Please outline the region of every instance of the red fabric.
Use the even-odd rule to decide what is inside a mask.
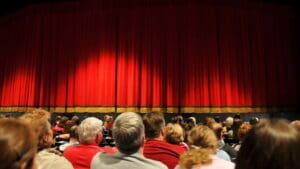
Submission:
[[[170,144],[164,141],[158,140],[146,140],[145,145],[144,143],[144,148],[143,152],[145,157],[162,162],[163,163],[170,169],[174,169],[175,167],[179,162],[180,155],[183,154],[186,150],[186,149],[178,145],[176,145]]]
[[[53,131],[56,132],[63,132],[64,130],[64,128],[58,126],[60,125],[56,124],[53,128]]]
[[[104,152],[112,154],[116,152],[116,150],[111,148],[106,147],[104,148],[99,146],[95,144],[78,144],[80,145],[71,146],[67,147],[64,151],[64,157],[70,161],[75,169],[90,169],[90,165],[91,161],[95,154],[96,154],[99,152]]]
[[[126,106],[148,107],[163,106],[179,107],[184,106],[282,106],[291,107],[297,105],[299,98],[298,54],[298,32],[296,19],[296,11],[293,7],[262,4],[243,5],[234,3],[222,4],[198,3],[192,1],[170,4],[157,1],[153,5],[149,0],[132,1],[122,4],[104,1],[87,1],[84,5],[76,2],[33,5],[9,17],[0,17],[0,106],[111,106],[115,107]]]

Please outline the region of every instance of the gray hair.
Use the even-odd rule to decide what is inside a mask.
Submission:
[[[118,147],[119,151],[125,154],[129,154],[136,153],[142,145],[143,144],[144,132],[144,127],[143,122],[141,118],[137,113],[129,112],[125,112],[118,116],[115,121],[113,125],[112,132],[114,139],[115,139],[116,147]]]
[[[78,132],[79,140],[80,142],[87,143],[95,140],[96,136],[100,133],[102,134],[102,127],[103,123],[102,120],[99,119],[94,117],[89,117],[82,121],[78,128]]]

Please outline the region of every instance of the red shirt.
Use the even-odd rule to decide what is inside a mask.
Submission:
[[[91,161],[95,154],[96,154],[99,152],[104,152],[112,154],[116,152],[116,149],[112,148],[104,147],[100,147],[95,143],[93,144],[81,144],[67,147],[64,151],[64,157],[68,159],[72,164],[74,168],[75,169],[90,169],[90,165]]]
[[[186,149],[178,145],[173,145],[161,140],[157,140],[151,139],[146,141],[144,145],[144,156],[151,159],[159,161],[163,163],[168,166],[169,169],[174,169],[177,164],[178,164],[180,155],[184,153],[186,150]]]

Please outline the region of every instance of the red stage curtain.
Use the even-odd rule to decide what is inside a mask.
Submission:
[[[298,41],[295,9],[291,7],[255,4],[250,6],[238,4],[181,3],[172,5],[168,4],[142,5],[99,7],[92,4],[64,3],[60,4],[43,4],[30,6],[13,15],[0,18],[0,107],[15,106],[23,106],[72,107],[76,106],[115,107],[213,107],[239,106],[254,107],[260,106],[270,107],[292,107],[296,105],[299,95],[297,69]]]

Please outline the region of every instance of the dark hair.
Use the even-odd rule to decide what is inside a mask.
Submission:
[[[70,130],[70,138],[74,138],[79,139],[78,132],[78,127],[79,126],[75,125],[71,127]]]
[[[276,169],[300,169],[299,156],[300,158],[300,139],[299,132],[284,120],[274,119],[272,120],[265,120],[259,123],[250,130],[243,143],[240,150],[236,163],[236,169],[265,169],[269,168]]]
[[[160,134],[161,128],[162,130],[165,126],[165,122],[163,114],[155,112],[151,112],[144,115],[143,119],[143,123],[145,127],[145,134],[146,138],[155,138],[159,136]]]
[[[37,145],[36,140],[33,133],[27,125],[15,119],[0,119],[0,153],[1,151],[0,158],[1,163],[0,165],[0,169],[20,169],[22,164],[26,163],[26,168],[31,168],[34,162],[34,158],[36,153]]]

